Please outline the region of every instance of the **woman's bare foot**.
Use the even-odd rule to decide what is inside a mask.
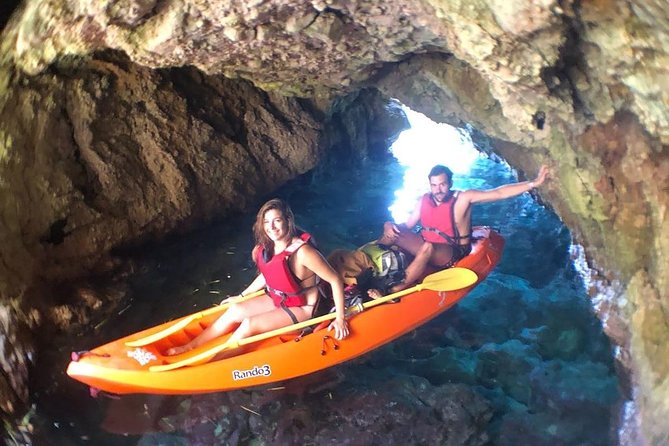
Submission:
[[[168,356],[172,356],[177,355],[189,351],[194,347],[192,347],[188,345],[182,345],[184,346],[173,347],[166,350],[165,355]]]

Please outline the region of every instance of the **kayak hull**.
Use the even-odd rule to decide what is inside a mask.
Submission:
[[[467,268],[477,273],[478,279],[474,285],[453,291],[420,290],[404,296],[399,302],[379,305],[352,316],[349,320],[351,334],[345,340],[335,341],[327,329],[320,329],[302,337],[296,332],[266,339],[244,346],[237,355],[196,365],[186,366],[167,371],[151,371],[149,367],[173,362],[176,358],[164,356],[163,352],[170,347],[186,343],[219,317],[223,311],[185,316],[125,337],[93,349],[70,362],[66,373],[71,377],[94,388],[117,394],[141,393],[150,394],[191,394],[224,391],[268,384],[293,378],[325,369],[360,356],[393,340],[432,319],[457,303],[490,273],[500,259],[504,244],[503,237],[488,228],[475,228],[475,236],[479,237],[470,254],[455,265]],[[183,321],[181,329],[146,345],[128,346],[157,333],[168,333],[167,329]],[[224,336],[178,357],[182,359],[225,341]]]

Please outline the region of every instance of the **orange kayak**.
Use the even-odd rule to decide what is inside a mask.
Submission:
[[[169,348],[187,343],[217,319],[226,310],[224,305],[177,319],[122,338],[73,357],[67,369],[69,376],[96,389],[117,394],[139,393],[154,394],[190,394],[223,391],[267,384],[309,374],[357,357],[393,340],[432,319],[454,305],[487,276],[500,260],[504,244],[503,238],[489,228],[477,227],[474,231],[475,242],[471,254],[457,263],[456,268],[445,270],[426,277],[422,284],[404,291],[399,302],[389,304],[392,295],[367,303],[348,319],[351,335],[340,341],[335,340],[327,329],[327,322],[320,323],[312,333],[302,336],[295,326],[250,338],[242,341],[225,355],[225,359],[217,359],[228,336],[215,339],[200,347],[177,356],[166,356],[162,354]],[[300,325],[316,325],[317,319],[326,320],[331,317],[326,315]],[[470,273],[465,282],[457,281],[465,276],[461,272]]]

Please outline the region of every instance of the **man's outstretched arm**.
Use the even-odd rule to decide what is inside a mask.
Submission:
[[[478,203],[495,201],[513,197],[519,195],[543,184],[549,175],[549,170],[546,165],[542,165],[537,176],[534,180],[515,183],[502,186],[488,190],[469,190],[465,191],[460,195],[464,198],[468,199],[471,204]]]

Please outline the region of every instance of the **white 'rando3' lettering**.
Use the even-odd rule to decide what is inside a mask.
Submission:
[[[271,376],[271,370],[270,365],[266,364],[261,366],[255,366],[251,369],[247,370],[232,370],[232,376],[235,381],[260,376]]]

